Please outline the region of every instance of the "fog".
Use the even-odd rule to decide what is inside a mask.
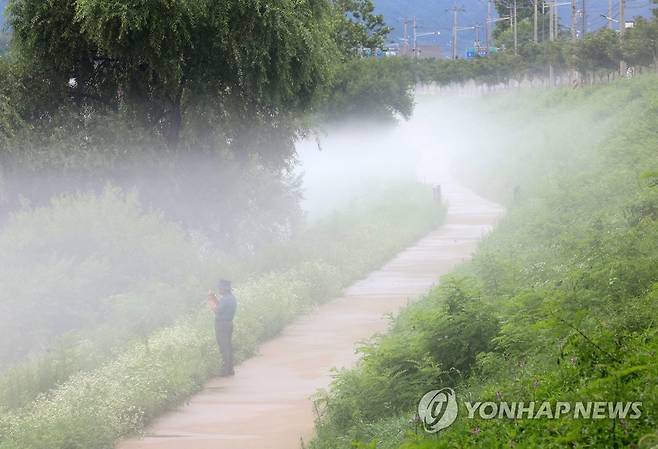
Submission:
[[[363,193],[402,179],[412,179],[425,184],[459,183],[498,201],[507,201],[521,186],[532,188],[536,176],[557,165],[590,166],[599,156],[590,150],[605,139],[620,112],[610,109],[599,119],[573,105],[556,112],[554,108],[542,108],[540,100],[531,105],[526,101],[532,89],[513,89],[486,94],[483,89],[470,87],[466,89],[455,89],[455,93],[423,93],[417,94],[415,111],[411,119],[385,125],[374,124],[365,118],[353,121],[348,125],[326,127],[318,133],[296,144],[299,161],[297,172],[303,175],[303,207],[311,217],[319,216]],[[554,146],[550,153],[535,151],[537,141]],[[536,90],[539,98],[546,93]]]
[[[466,93],[417,94],[415,114],[408,120],[383,123],[364,117],[338,125],[324,125],[296,144],[296,162],[292,172],[271,170],[210,154],[181,155],[153,163],[127,158],[121,167],[103,170],[92,168],[74,176],[69,173],[48,175],[9,173],[14,178],[1,190],[9,209],[0,234],[2,317],[5,332],[12,334],[0,348],[0,359],[11,360],[46,349],[53,337],[74,330],[93,327],[115,320],[126,334],[147,333],[197,305],[199,299],[189,293],[196,283],[224,275],[246,280],[258,270],[267,271],[298,256],[273,257],[271,250],[296,235],[301,223],[311,224],[318,218],[360,200],[375,197],[389,187],[414,181],[429,185],[460,183],[502,204],[520,190],[532,189],[534,178],[552,166],[563,164],[591,164],[595,155],[586,149],[606,137],[617,116],[613,111],[598,121],[574,108],[546,115],[539,101],[526,105],[527,94],[517,90],[485,94],[476,88]],[[152,314],[151,307],[161,299],[163,290],[177,298]],[[533,143],[540,141],[552,152],[537,152]],[[38,335],[26,330],[34,324],[42,329]]]
[[[426,184],[433,185],[449,182],[456,182],[458,161],[463,161],[465,155],[485,153],[484,149],[506,133],[499,126],[497,136],[486,131],[495,127],[495,117],[477,109],[478,99],[471,97],[422,95],[416,97],[416,109],[411,119],[388,124],[375,123],[366,118],[354,121],[347,125],[325,127],[318,133],[297,143],[299,163],[296,171],[303,175],[303,195],[302,207],[313,217],[323,214],[365,192],[372,191],[384,185],[402,180],[414,180]]]
[[[123,159],[110,168],[35,172],[6,171],[0,242],[0,309],[4,341],[0,346],[0,361],[15,363],[26,356],[38,357],[50,348],[54,338],[81,330],[87,333],[82,337],[72,334],[68,343],[61,343],[62,350],[75,349],[79,338],[89,338],[102,346],[100,354],[90,353],[94,360],[117,344],[116,335],[126,335],[118,343],[138,335],[146,335],[199,305],[193,289],[222,275],[242,279],[252,277],[255,269],[269,270],[282,259],[271,257],[271,244],[286,241],[305,218],[309,222],[359,199],[372,197],[392,186],[414,180],[427,184],[445,183],[454,172],[448,156],[460,147],[461,138],[468,130],[468,122],[456,115],[454,107],[461,100],[419,96],[416,114],[409,120],[383,124],[365,118],[342,125],[325,126],[297,145],[298,163],[293,173],[280,176],[236,161],[227,162],[215,155],[178,155],[173,159],[150,160],[151,153]],[[301,206],[305,214],[298,214],[297,176],[301,178]],[[459,113],[475,116],[472,110]],[[169,300],[157,307],[165,296]]]
[[[376,123],[366,118],[338,126],[329,126],[296,144],[299,161],[297,170],[303,177],[303,197],[302,206],[311,218],[321,215],[367,192],[375,191],[385,185],[405,180],[414,180],[427,184],[439,184],[450,177],[450,150],[457,144],[462,130],[455,127],[455,120],[445,103],[451,100],[422,97],[417,99],[417,111],[410,120],[386,124]]]

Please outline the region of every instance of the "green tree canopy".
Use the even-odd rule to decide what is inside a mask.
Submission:
[[[303,0],[232,0],[217,2],[201,0],[55,0],[48,2],[37,0],[12,0],[9,5],[10,23],[14,31],[14,45],[27,65],[27,79],[42,88],[30,92],[40,92],[44,101],[35,101],[41,114],[72,100],[96,111],[125,109],[145,125],[156,130],[173,147],[179,147],[181,128],[186,119],[186,112],[203,106],[208,127],[245,120],[258,126],[285,121],[290,114],[306,110],[312,105],[315,95],[330,78],[336,44],[326,38],[332,27],[332,10],[329,1]]]
[[[619,38],[616,32],[608,29],[605,29],[589,34],[575,46],[573,54],[576,68],[579,72],[584,73],[588,71],[609,70],[615,70],[618,68],[621,55]]]
[[[383,46],[384,40],[391,30],[385,23],[382,15],[375,14],[373,0],[333,0],[337,15],[335,31],[335,39],[342,53],[347,56],[353,56],[358,55],[359,48],[374,48]]]
[[[658,67],[658,20],[647,21],[645,18],[638,17],[633,28],[629,29],[622,42],[622,50],[624,54],[624,58],[631,64],[646,66],[653,64]],[[654,13],[658,11],[654,9]]]

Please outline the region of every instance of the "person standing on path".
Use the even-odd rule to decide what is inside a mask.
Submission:
[[[237,303],[236,299],[232,293],[231,284],[229,280],[220,280],[218,287],[220,296],[219,298],[210,290],[208,300],[211,307],[215,313],[215,328],[216,340],[221,354],[222,362],[222,368],[219,376],[226,377],[234,375],[232,338],[233,330],[233,321],[237,307]]]

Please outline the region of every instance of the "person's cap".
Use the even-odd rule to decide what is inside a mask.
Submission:
[[[229,280],[225,280],[223,279],[219,281],[219,285],[218,286],[220,290],[231,290],[231,283]]]

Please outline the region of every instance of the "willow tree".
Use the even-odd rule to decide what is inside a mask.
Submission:
[[[273,141],[289,142],[289,135],[298,129],[292,121],[311,107],[318,91],[330,79],[336,48],[335,42],[327,38],[333,25],[333,4],[328,0],[111,0],[11,0],[9,4],[9,22],[14,32],[13,53],[22,63],[30,113],[34,118],[55,114],[64,105],[85,108],[85,114],[121,110],[129,123],[140,123],[166,141],[171,149],[189,148],[183,138],[187,125],[198,134],[218,135],[238,152],[249,152],[252,141],[244,130],[266,128],[281,136]],[[280,148],[274,159],[285,159],[290,148]]]

